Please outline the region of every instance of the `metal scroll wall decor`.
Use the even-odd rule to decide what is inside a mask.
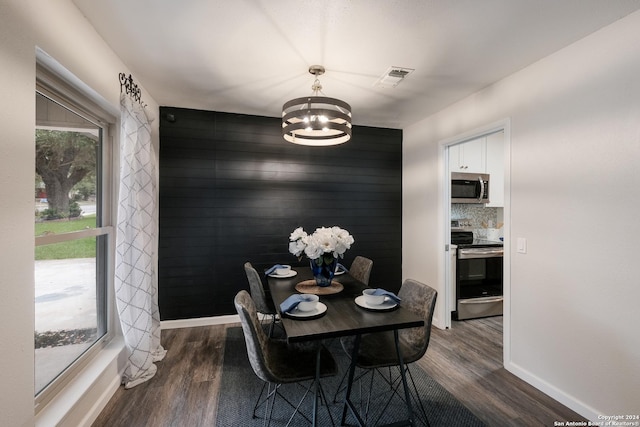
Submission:
[[[133,98],[137,102],[144,107],[147,105],[143,103],[141,97],[141,90],[138,86],[134,81],[130,73],[128,76],[124,73],[119,73],[119,79],[120,83],[121,93],[125,93]]]

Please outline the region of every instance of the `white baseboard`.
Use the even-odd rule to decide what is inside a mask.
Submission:
[[[598,421],[598,416],[601,412],[597,411],[574,397],[566,393],[516,364],[512,363],[505,363],[505,369],[531,385],[582,416],[591,421]],[[573,421],[571,420],[557,420],[560,421]]]
[[[217,325],[237,323],[241,322],[237,314],[235,315],[228,315],[211,317],[171,320],[161,321],[161,329],[165,330],[168,329],[172,329],[194,327]]]
[[[101,393],[91,409],[86,413],[78,425],[84,427],[91,427],[92,425],[118,389],[122,383],[122,372],[118,372],[117,374],[112,376],[111,380]],[[108,381],[108,377],[104,379]]]
[[[438,317],[434,315],[433,319],[432,320],[432,325],[439,329],[443,329],[442,330],[446,329],[446,327],[443,321]]]

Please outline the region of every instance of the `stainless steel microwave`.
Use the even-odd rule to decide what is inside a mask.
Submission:
[[[451,172],[451,203],[471,203],[484,204],[489,203],[489,180],[490,176],[488,174],[474,173],[467,173]]]

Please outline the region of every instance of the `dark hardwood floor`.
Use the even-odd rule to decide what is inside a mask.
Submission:
[[[503,333],[502,316],[454,322],[449,330],[432,329],[432,337],[426,354],[418,363],[428,374],[442,385],[462,403],[489,426],[553,426],[555,421],[586,421],[586,419],[510,373],[503,366]]]
[[[468,408],[489,426],[553,426],[555,421],[576,421],[585,419],[506,371],[502,366],[502,316],[454,323],[450,330],[433,329],[428,351],[418,364]],[[168,350],[165,359],[158,363],[157,375],[149,381],[129,390],[120,387],[92,426],[99,427],[215,426],[217,404],[219,388],[226,328],[233,325],[219,325],[204,327],[162,330],[162,344]]]

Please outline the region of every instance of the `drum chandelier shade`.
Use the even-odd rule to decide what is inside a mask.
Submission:
[[[292,143],[311,146],[327,146],[341,144],[350,140],[352,132],[351,115],[351,108],[349,104],[341,100],[324,96],[320,96],[322,87],[318,79],[319,75],[323,74],[325,70],[322,66],[314,65],[309,68],[309,72],[317,77],[312,85],[313,95],[294,99],[283,104],[282,119],[282,133],[285,140]]]

